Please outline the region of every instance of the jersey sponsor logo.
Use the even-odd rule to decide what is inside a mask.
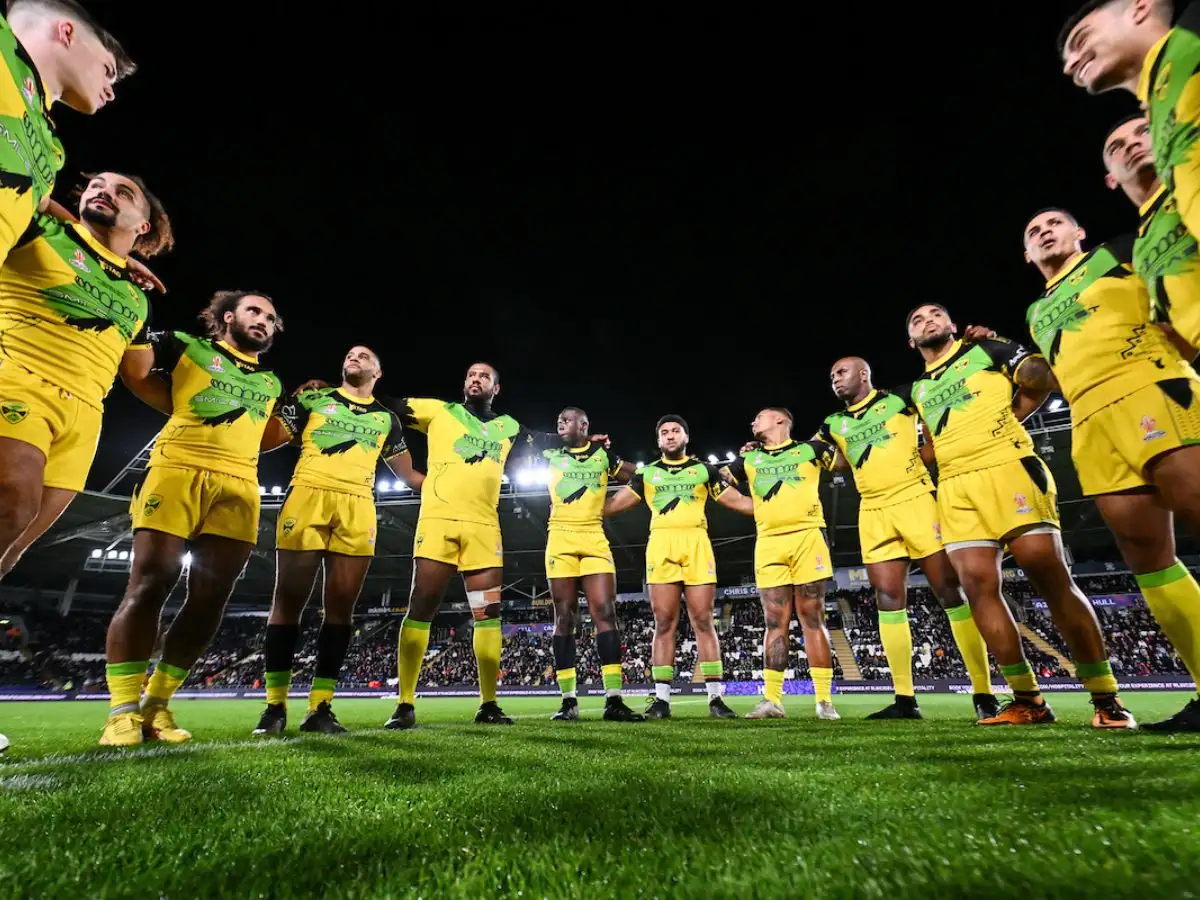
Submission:
[[[68,261],[75,268],[86,274],[90,274],[91,271],[87,264],[87,260],[85,255],[81,249],[76,249]]]
[[[1014,493],[1014,503],[1017,514],[1027,514],[1032,512],[1032,508],[1029,504],[1027,496],[1020,492]]]
[[[606,478],[608,459],[603,452],[594,452],[585,458],[563,450],[545,450],[542,454],[549,462],[553,472],[553,485],[552,496],[566,504],[577,502],[588,494],[603,490],[606,485]]]
[[[158,494],[150,494],[145,500],[143,504],[143,513],[147,516],[152,516],[158,509],[162,502],[162,496]]]
[[[486,428],[481,438],[468,433],[460,436],[453,445],[454,452],[468,464],[476,464],[488,458],[496,463],[500,462],[502,446],[499,441],[486,439]]]
[[[1165,436],[1165,431],[1156,428],[1156,421],[1153,417],[1147,416],[1143,416],[1139,423],[1144,435],[1142,441],[1147,442],[1161,438]]]
[[[23,421],[27,416],[29,411],[28,407],[25,403],[18,401],[0,401],[0,417],[11,424],[16,425]]]

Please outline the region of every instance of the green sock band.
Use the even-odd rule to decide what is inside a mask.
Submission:
[[[610,664],[603,666],[602,670],[603,674],[603,684],[606,691],[620,691],[623,683],[623,674],[620,664]]]
[[[134,675],[140,675],[144,674],[149,666],[148,660],[119,663],[106,664],[106,675],[110,677],[124,677]]]
[[[999,666],[1002,675],[1007,678],[1032,674],[1032,668],[1026,659],[1021,662],[1015,664]]]
[[[264,681],[267,688],[280,687],[286,687],[290,686],[292,675],[291,670],[279,672],[266,672]]]
[[[879,611],[878,616],[878,620],[880,624],[892,624],[901,625],[908,621],[907,610],[900,610],[898,611]]]
[[[952,621],[960,621],[968,619],[972,617],[971,610],[969,604],[964,603],[957,606],[948,608],[945,611],[948,617]]]
[[[1076,664],[1076,673],[1078,678],[1083,679],[1089,679],[1113,675],[1111,665],[1108,660],[1091,663],[1080,663]]]
[[[477,629],[501,629],[501,621],[498,617],[493,619],[485,619],[475,622],[474,627]],[[426,630],[428,630],[428,623],[426,623]]]
[[[183,668],[160,661],[156,667],[156,671],[160,671],[170,677],[181,681],[186,679],[190,670],[187,668]]]
[[[418,620],[413,620],[406,615],[402,622],[402,629],[408,628],[423,631],[429,631],[432,623]]]
[[[1135,575],[1136,583],[1142,588],[1159,588],[1188,577],[1189,573],[1185,566],[1177,560],[1172,566],[1158,572]]]
[[[313,679],[311,687],[311,691],[325,691],[334,692],[336,688],[336,679],[332,678],[324,678],[318,677]]]
[[[723,665],[722,661],[708,661],[700,663],[700,672],[705,679],[721,679],[723,676]]]
[[[674,670],[673,666],[652,666],[652,677],[655,682],[669,682],[673,681],[674,675]]]

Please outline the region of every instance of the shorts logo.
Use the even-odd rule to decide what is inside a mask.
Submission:
[[[939,523],[935,522],[933,525],[933,531],[936,538],[940,543],[942,540],[942,531]]]
[[[415,543],[418,548],[422,546],[424,539],[423,534],[418,534],[416,537]]]
[[[708,566],[708,574],[715,574],[715,563],[710,563]]]
[[[18,424],[25,419],[29,411],[28,407],[25,403],[17,401],[0,401],[0,415],[6,421],[14,425]]]
[[[497,540],[496,543],[495,555],[498,557],[502,557],[503,554],[501,541]]]
[[[69,261],[70,264],[79,270],[84,273],[90,273],[90,270],[86,262],[86,258],[81,249],[76,249]]]
[[[822,554],[815,554],[815,571],[821,572],[826,570],[826,566]]]
[[[284,536],[290,536],[296,524],[296,520],[293,518],[288,518],[284,520],[282,529]]]
[[[1014,503],[1016,507],[1016,512],[1020,514],[1026,514],[1032,512],[1032,507],[1030,506],[1026,497],[1023,493],[1019,493],[1014,494]]]
[[[1165,436],[1165,432],[1161,430],[1156,429],[1156,419],[1145,415],[1140,421],[1140,426],[1144,433],[1143,441],[1148,442]]]
[[[161,495],[155,494],[151,494],[146,499],[143,505],[143,511],[145,515],[150,516],[154,514],[160,506],[162,501]]]
[[[556,562],[555,558],[551,557],[548,562],[548,569],[553,570]]]
[[[372,546],[375,544],[376,538],[376,528],[370,528],[369,533],[368,544]]]

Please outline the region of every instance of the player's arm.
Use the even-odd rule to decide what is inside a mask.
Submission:
[[[1200,351],[1190,345],[1173,327],[1170,323],[1158,321],[1157,325],[1172,345],[1186,361],[1195,364]]]
[[[827,422],[823,422],[814,436],[815,439],[819,439],[833,447],[833,456],[829,468],[834,471],[848,471],[852,468],[840,448],[833,439],[832,433]]]
[[[626,485],[632,478],[636,470],[636,466],[626,460],[610,446],[606,450],[609,462],[607,474],[610,481]]]
[[[398,416],[392,412],[392,425],[381,452],[385,465],[409,487],[415,492],[420,492],[426,474],[414,469],[412,458],[403,435],[403,426]]]
[[[290,395],[277,405],[265,429],[260,444],[260,452],[269,452],[294,441],[302,434],[309,415],[308,409],[299,400],[300,390]]]
[[[740,490],[746,476],[744,462],[741,458],[719,469],[709,465],[709,493],[717,503],[742,514],[753,517],[754,513],[753,499]]]
[[[643,499],[645,489],[643,471],[635,471],[628,483],[618,491],[608,496],[603,509],[603,515],[607,517],[618,514],[635,506]]]
[[[173,402],[171,390],[171,374],[184,352],[183,344],[172,331],[151,331],[145,323],[123,354],[118,370],[121,380],[132,393],[148,405],[169,417],[173,412]]]
[[[918,427],[919,431],[918,438],[918,453],[923,463],[928,467],[934,465],[936,460],[933,438],[924,422],[919,422]]]
[[[397,398],[380,399],[381,402],[397,415],[404,426],[421,433],[426,433],[433,418],[446,408],[445,402],[436,399],[405,397]]]

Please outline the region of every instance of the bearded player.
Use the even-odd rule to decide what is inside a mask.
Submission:
[[[281,734],[287,726],[287,702],[301,618],[319,574],[322,578],[323,619],[317,638],[317,654],[306,714],[299,731],[332,734],[345,732],[331,708],[337,682],[352,636],[352,616],[375,550],[377,514],[373,494],[377,464],[380,460],[418,493],[425,475],[413,469],[398,416],[373,396],[383,372],[377,354],[366,346],[354,346],[344,357],[341,386],[299,391],[286,399],[268,425],[261,444],[265,452],[289,442],[299,443],[301,452],[277,522],[276,581],[264,642],[265,683],[268,702],[253,733],[259,735]]]
[[[165,390],[173,412],[154,444],[147,471],[130,504],[134,538],[131,570],[127,590],[110,624],[106,642],[107,674],[111,710],[100,743],[127,747],[150,739],[182,744],[192,736],[176,724],[169,702],[217,631],[234,584],[257,541],[260,509],[257,468],[263,434],[282,392],[279,379],[259,361],[283,326],[271,299],[257,291],[224,291],[216,293],[202,314],[204,337],[181,332],[150,333],[155,377],[127,385],[153,406],[160,404]],[[163,638],[161,657],[140,701],[144,676],[157,639],[161,609],[181,573],[185,551],[193,557],[187,573],[185,601]]]

